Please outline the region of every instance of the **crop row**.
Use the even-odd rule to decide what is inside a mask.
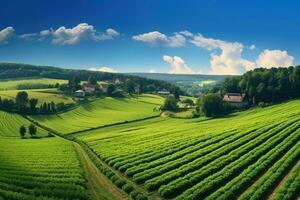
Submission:
[[[208,163],[217,157],[225,154],[240,145],[248,141],[249,141],[249,132],[242,132],[244,133],[239,133],[234,135],[234,136],[227,138],[215,144],[211,145],[207,147],[194,152],[190,154],[173,161],[167,163],[148,170],[146,170],[133,176],[134,181],[138,183],[143,183],[148,180],[165,173],[177,168],[185,164],[187,164],[195,160],[197,160],[194,162],[198,162],[201,160],[203,164],[204,165]],[[208,159],[202,161],[202,156],[205,156],[209,154],[214,156],[215,157],[205,157]],[[231,145],[233,144],[233,141],[235,145]],[[229,145],[229,147],[226,146]]]
[[[124,166],[121,168],[127,168],[126,173],[127,175],[131,177],[136,174],[144,171],[148,169],[151,169],[155,167],[177,159],[194,152],[204,148],[208,146],[219,142],[220,141],[233,135],[233,133],[224,133],[224,135],[219,135],[215,137],[211,138],[207,140],[198,141],[198,142],[189,146],[182,148],[180,144],[176,151],[173,150],[175,149],[170,148],[171,153],[157,158],[159,158],[160,159],[156,159],[151,162],[152,161],[146,161],[148,162],[132,167]]]
[[[295,199],[300,196],[300,189],[299,191],[300,185],[300,161],[297,162],[299,163],[295,166],[297,167],[293,169],[290,175],[289,175],[284,183],[285,184],[282,184],[277,192],[274,197],[274,200],[291,200]]]
[[[249,190],[240,197],[241,200],[256,200],[263,199],[261,198],[268,195],[268,194],[285,175],[295,162],[299,160],[300,158],[300,141],[292,148],[277,162],[257,181],[253,184]]]
[[[280,137],[284,134],[278,135],[276,134],[286,126],[280,126],[274,129],[269,130],[258,136],[255,134],[253,134],[247,144],[241,146],[235,149],[227,155],[221,156],[217,154],[215,156],[217,156],[215,160],[202,168],[197,167],[197,164],[201,164],[201,161],[192,165],[186,166],[186,169],[179,169],[171,173],[166,176],[157,177],[157,180],[151,180],[148,182],[146,182],[146,187],[151,187],[159,185],[165,184],[173,180],[175,180],[167,185],[162,186],[159,191],[161,196],[168,197],[178,194],[212,174],[215,173],[225,167],[225,166],[238,159],[245,154],[250,155],[256,151],[260,148],[265,148],[265,145],[268,145],[269,142],[273,140],[273,146],[276,144],[274,140],[280,141]],[[192,172],[193,173],[186,174],[189,170],[189,167],[199,169]],[[214,155],[207,155],[208,158],[214,156]],[[255,140],[251,140],[254,136]]]
[[[233,131],[228,131],[223,133],[209,135],[205,135],[196,138],[191,136],[191,137],[183,139],[179,137],[177,140],[173,141],[170,142],[168,137],[164,138],[165,139],[160,138],[160,140],[161,144],[157,145],[152,145],[149,148],[149,142],[150,144],[153,142],[150,140],[147,141],[146,146],[148,146],[148,148],[143,148],[143,146],[141,146],[135,151],[131,150],[129,155],[127,156],[117,155],[117,158],[111,160],[104,159],[109,165],[113,166],[116,168],[118,168],[123,165],[130,164],[133,166],[146,162],[144,160],[145,158],[149,159],[150,156],[152,160],[154,160],[163,156],[166,156],[178,151],[180,151],[191,146],[198,144],[198,143],[206,141],[216,137],[224,135],[233,134]],[[143,154],[141,151],[141,149],[146,149],[146,150]],[[143,161],[142,162],[139,160],[143,160]],[[156,147],[159,146],[159,148]],[[135,162],[134,164],[132,163]]]
[[[208,199],[217,199],[215,198],[231,199],[235,198],[235,195],[245,189],[253,179],[270,166],[294,145],[299,139],[300,135],[295,131],[296,127],[294,126],[287,130],[286,131],[289,136],[286,139],[282,138],[280,143],[276,147],[270,146],[266,146],[262,148],[257,150],[254,154],[244,156],[236,162],[232,163],[217,173],[211,176],[192,187],[182,194],[178,199],[197,199],[202,198],[214,192]],[[226,184],[223,188],[223,184]],[[219,190],[215,192],[215,190]]]
[[[148,199],[146,195],[140,192],[136,191],[132,184],[128,183],[127,182],[126,180],[116,175],[110,168],[105,166],[101,163],[99,159],[96,155],[87,145],[83,143],[78,141],[78,143],[82,146],[89,157],[93,162],[98,169],[106,176],[107,176],[110,181],[119,188],[123,190],[125,192],[134,200],[146,200]]]

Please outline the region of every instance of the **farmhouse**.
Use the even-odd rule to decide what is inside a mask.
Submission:
[[[82,88],[86,93],[91,94],[95,92],[97,86],[89,84],[84,84],[83,83]]]
[[[85,91],[81,90],[76,90],[78,91],[75,91],[74,97],[75,101],[80,101],[84,100],[85,96]]]
[[[246,97],[245,93],[226,93],[223,98],[223,101],[227,102],[232,106],[233,106],[237,108],[243,108],[243,107],[247,106],[248,103],[247,102],[245,97]]]
[[[98,87],[99,89],[100,90],[104,93],[106,93],[109,85],[106,83],[102,83],[101,85],[100,83]]]
[[[158,91],[157,94],[161,96],[169,96],[170,94],[170,92],[166,90],[160,90],[162,91]]]
[[[116,79],[115,79],[114,83],[117,84],[122,84],[123,82],[118,78]]]

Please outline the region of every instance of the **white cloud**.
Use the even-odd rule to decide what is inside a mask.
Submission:
[[[184,36],[188,37],[192,37],[193,35],[194,34],[186,30],[184,31],[180,31],[179,33]]]
[[[170,69],[169,73],[174,74],[194,74],[195,72],[185,64],[185,62],[181,57],[177,56],[172,57],[167,55],[164,55],[163,58],[164,61],[170,64],[171,67],[171,71]]]
[[[267,68],[276,67],[286,67],[291,66],[293,65],[294,57],[290,56],[287,51],[275,50],[270,50],[266,49],[260,54],[256,62],[258,67],[263,67]]]
[[[253,43],[249,48],[250,50],[254,50],[256,47]]]
[[[152,31],[154,32],[150,32],[133,36],[132,39],[134,40],[148,43],[153,46],[157,45],[162,44],[169,47],[181,47],[185,45],[186,41],[185,35],[179,32],[180,33],[176,33],[176,31],[172,36],[168,36],[164,34],[157,31]]]
[[[97,68],[94,67],[89,69],[91,71],[98,71],[105,72],[116,73],[117,71],[112,68],[108,67],[101,67]]]
[[[150,68],[149,73],[156,73],[156,70],[155,69],[151,69]]]
[[[42,37],[46,37],[50,35],[51,35],[51,30],[44,30],[40,31],[40,34],[38,34]]]
[[[199,34],[193,37],[190,42],[197,46],[201,48],[207,49],[210,53],[211,58],[210,62],[211,68],[211,74],[240,74],[245,72],[245,71],[253,69],[255,67],[255,63],[252,62],[243,58],[242,57],[242,53],[244,48],[243,44],[236,42],[227,42],[222,40],[210,38],[205,37]],[[214,51],[218,50],[222,51],[219,54]]]
[[[90,25],[86,23],[81,23],[76,26],[72,28],[67,28],[63,26],[57,29],[58,30],[53,30],[52,29],[51,34],[53,37],[52,43],[62,45],[72,45],[77,44],[82,41],[92,40],[94,41],[109,40],[119,35],[119,33],[113,29],[110,29],[112,28],[106,30],[105,33],[98,33],[94,27],[94,26]]]
[[[2,44],[7,43],[10,38],[15,34],[15,31],[13,27],[8,27],[4,28],[4,29],[0,31],[0,44]]]
[[[23,34],[18,37],[21,39],[26,40],[30,40],[34,39],[37,35],[36,33],[29,33],[27,34]]]

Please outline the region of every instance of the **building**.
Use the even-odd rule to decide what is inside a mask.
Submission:
[[[87,94],[93,94],[96,90],[96,88],[97,86],[89,84],[84,84],[83,83],[82,88]]]
[[[75,101],[81,101],[85,99],[85,91],[81,90],[76,90],[78,91],[75,91],[74,97]]]
[[[118,78],[116,79],[115,79],[114,83],[117,84],[122,84],[122,81]]]
[[[232,106],[238,108],[242,108],[247,106],[248,104],[247,100],[246,102],[246,97],[245,93],[226,93],[223,98],[223,102],[224,101],[228,103]]]
[[[100,83],[98,87],[99,89],[100,90],[104,93],[107,93],[108,88],[109,84],[105,83],[101,84]]]
[[[157,94],[161,96],[169,96],[170,94],[170,92],[166,90],[161,90],[163,91],[158,91]]]

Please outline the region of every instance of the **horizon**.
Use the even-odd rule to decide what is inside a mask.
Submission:
[[[261,2],[257,0],[247,3],[232,1],[228,2],[206,1],[197,2],[193,1],[188,3],[180,1],[147,1],[143,2],[135,1],[66,1],[45,1],[41,2],[34,0],[24,2],[4,0],[0,12],[1,21],[0,26],[0,62],[25,63],[36,65],[61,66],[68,68],[124,73],[152,73],[185,74],[224,75],[239,75],[258,67],[266,68],[295,66],[300,63],[300,47],[295,43],[300,43],[298,25],[300,21],[296,11],[300,9],[300,3],[293,1],[288,4],[281,2]]]

